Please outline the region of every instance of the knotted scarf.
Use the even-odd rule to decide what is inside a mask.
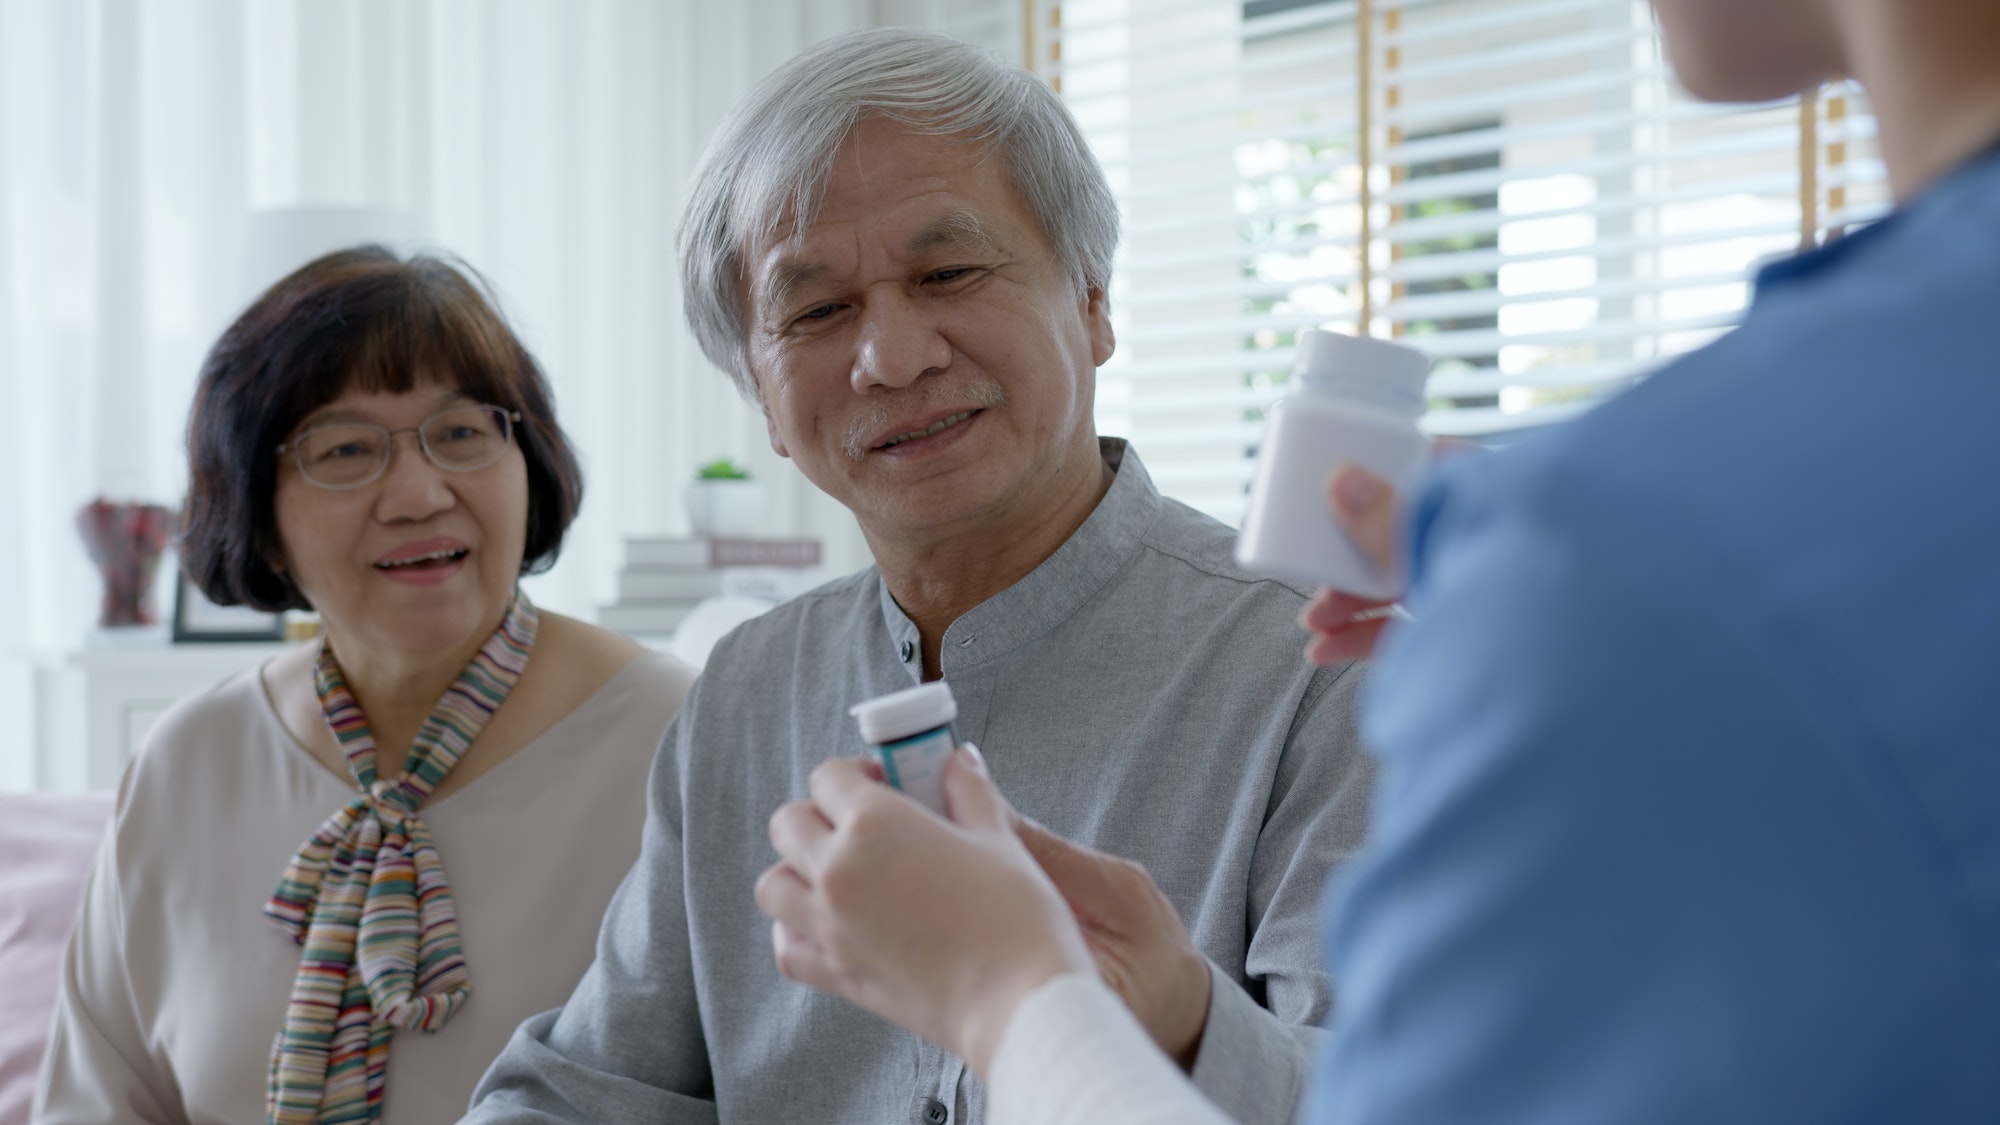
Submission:
[[[361,792],[323,824],[291,861],[263,914],[304,947],[282,1028],[273,1046],[266,1102],[270,1125],[340,1125],[377,1119],[385,1089],[389,1041],[394,1029],[439,1030],[468,995],[471,980],[460,946],[455,907],[437,848],[419,810],[499,707],[528,662],[539,618],[526,596],[517,592],[499,627],[437,703],[411,746],[400,778],[379,775],[374,737],[326,641],[321,642],[314,679],[326,720]]]

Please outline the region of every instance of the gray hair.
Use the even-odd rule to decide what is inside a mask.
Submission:
[[[907,29],[881,29],[840,35],[794,58],[768,77],[734,109],[709,144],[697,168],[676,241],[686,317],[706,357],[730,375],[747,398],[757,397],[745,354],[744,253],[754,242],[771,239],[787,220],[795,236],[807,229],[817,211],[838,150],[861,119],[874,115],[934,136],[965,134],[998,150],[1007,173],[1080,289],[1107,287],[1119,233],[1117,207],[1102,171],[1059,95],[1026,70],[1001,61],[995,54],[939,33]]]

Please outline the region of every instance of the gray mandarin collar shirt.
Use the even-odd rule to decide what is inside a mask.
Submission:
[[[1315,669],[1301,660],[1303,591],[1238,569],[1229,528],[1161,495],[1124,442],[1105,439],[1102,452],[1117,474],[1101,504],[1065,544],[1026,577],[952,623],[942,641],[942,672],[958,700],[960,735],[981,745],[994,778],[1018,808],[1066,837],[1145,864],[1212,964],[1212,1004],[1193,1079],[1223,1109],[1247,1123],[1289,1124],[1332,992],[1316,942],[1316,906],[1329,874],[1361,840],[1372,768],[1356,740],[1357,667]],[[846,707],[921,680],[918,633],[873,567],[810,592],[741,627],[719,643],[655,761],[642,855],[608,909],[594,962],[566,1006],[523,1024],[476,1093],[470,1121],[822,1122],[969,1125],[984,1119],[984,1088],[958,1059],[841,1001],[780,977],[751,886],[774,857],[765,830],[779,804],[805,795],[808,772],[824,759],[866,750]]]

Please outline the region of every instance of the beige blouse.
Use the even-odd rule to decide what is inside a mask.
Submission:
[[[334,775],[287,732],[253,671],[176,706],[160,723],[123,779],[112,832],[99,856],[67,954],[34,1120],[44,1124],[135,1122],[244,1125],[265,1120],[266,1065],[292,986],[300,949],[260,914],[295,849],[355,792],[351,779]],[[437,1033],[398,1031],[392,1043],[384,1115],[386,1125],[457,1122],[489,1062],[523,1018],[562,1004],[592,959],[601,915],[639,850],[649,769],[663,734],[691,685],[694,671],[669,656],[649,653],[636,658],[582,705],[491,770],[423,809],[451,881],[473,990],[461,1010]]]

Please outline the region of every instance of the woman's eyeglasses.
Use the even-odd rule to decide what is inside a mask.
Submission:
[[[278,454],[292,453],[305,480],[324,489],[356,488],[378,479],[388,467],[396,434],[414,432],[426,460],[441,470],[464,473],[484,468],[500,458],[510,442],[513,423],[520,421],[521,414],[490,405],[457,406],[431,415],[414,428],[395,430],[367,422],[342,422],[313,427],[275,448]]]

